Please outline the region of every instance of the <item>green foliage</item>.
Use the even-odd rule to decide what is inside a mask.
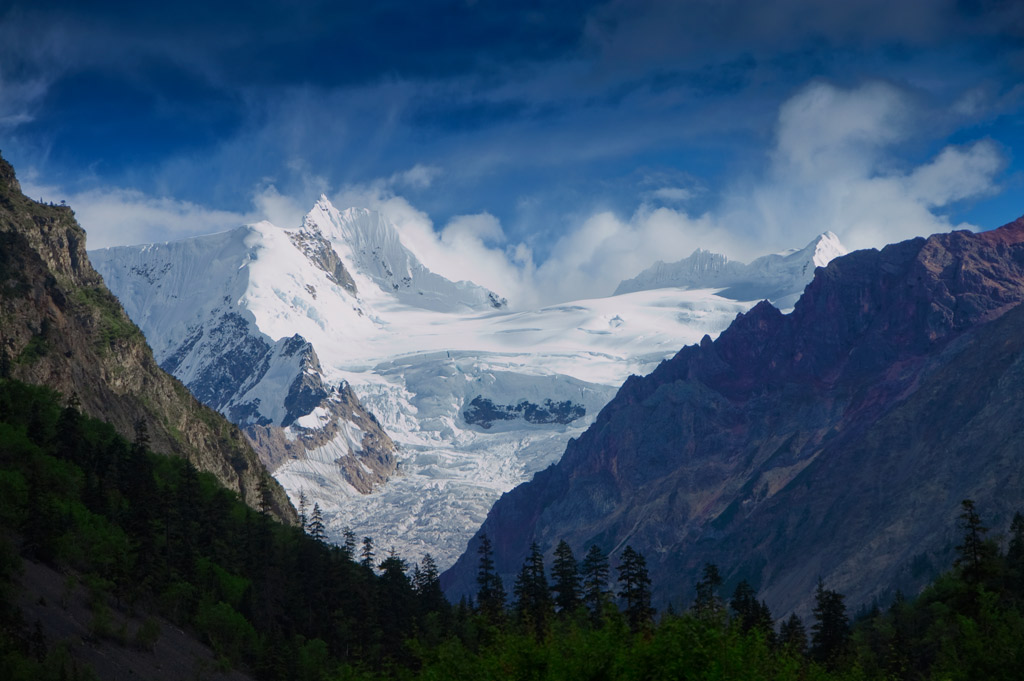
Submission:
[[[30,365],[35,363],[50,352],[50,345],[44,333],[38,333],[33,335],[25,346],[19,353],[15,360],[16,364],[26,365]]]
[[[501,622],[506,604],[506,593],[500,576],[496,573],[493,558],[493,549],[489,537],[485,534],[481,534],[478,552],[480,558],[477,579],[478,588],[477,602],[482,612],[493,625]]]
[[[150,616],[146,618],[135,633],[134,644],[138,649],[151,652],[160,636],[161,632],[161,628],[158,621],[155,617]]]
[[[597,545],[592,545],[582,563],[583,599],[591,615],[592,621],[596,624],[601,622],[605,613],[611,606],[611,593],[608,589],[609,565],[607,557]]]
[[[251,581],[241,576],[232,574],[216,563],[206,557],[201,557],[196,560],[196,578],[204,594],[211,599],[224,602],[236,608],[240,607],[247,591],[251,586]]]
[[[215,604],[201,603],[194,623],[205,635],[216,653],[234,664],[252,656],[258,643],[258,636],[253,626],[247,619],[228,604],[222,601]]]
[[[535,636],[542,637],[547,628],[548,621],[553,613],[553,605],[545,573],[543,556],[537,543],[533,541],[530,551],[514,584],[514,609],[523,627],[534,632]]]
[[[96,342],[98,349],[102,350],[112,347],[120,340],[141,339],[142,335],[140,330],[125,314],[117,298],[104,287],[80,287],[75,290],[74,299],[79,303],[97,312],[99,321]]]
[[[815,659],[831,668],[837,667],[846,653],[850,634],[850,627],[843,595],[833,590],[826,589],[824,583],[819,579],[815,595],[816,604],[813,612],[816,620],[812,627],[811,652]]]
[[[622,562],[617,568],[619,574],[618,578],[621,588],[618,594],[626,603],[625,613],[632,629],[636,631],[648,626],[655,610],[651,607],[651,583],[646,566],[645,558],[631,547],[627,545],[622,554]]]
[[[552,571],[553,584],[552,589],[555,594],[554,603],[562,615],[566,615],[575,611],[581,603],[581,588],[579,566],[568,542],[561,540],[555,550]]]
[[[535,545],[516,584],[517,618],[507,617],[504,590],[496,573],[489,539],[480,538],[479,611],[466,602],[452,609],[441,595],[437,566],[429,555],[409,571],[404,560],[392,553],[379,566],[355,564],[355,536],[341,549],[259,514],[186,461],[148,454],[142,434],[133,445],[118,437],[111,426],[83,417],[51,391],[0,379],[0,679],[90,679],[59,642],[45,641],[27,628],[12,603],[21,554],[70,570],[69,583],[88,587],[92,635],[143,650],[153,650],[161,634],[158,616],[166,617],[210,644],[223,668],[240,667],[256,678],[319,681],[342,679],[865,679],[1024,679],[1024,517],[1014,517],[1005,555],[985,537],[978,510],[961,518],[965,538],[957,568],[944,574],[912,602],[901,598],[850,627],[842,596],[820,584],[816,596],[813,655],[807,655],[807,633],[795,614],[784,621],[776,638],[769,611],[750,586],[741,582],[730,601],[731,616],[716,593],[722,579],[710,565],[697,586],[699,611],[652,621],[644,557],[628,547],[617,570],[626,613],[616,610],[608,594],[609,562],[598,547],[591,547],[578,572],[567,544],[556,549],[553,575],[560,616],[554,618],[542,554]],[[133,634],[120,609],[128,605],[143,621]],[[364,545],[372,561],[372,542]]]
[[[301,659],[310,679],[336,669],[381,671],[414,663],[406,643],[421,629],[432,628],[434,641],[445,639],[449,608],[439,590],[436,565],[426,561],[428,578],[414,591],[398,556],[387,559],[380,577],[356,565],[341,551],[249,509],[210,475],[200,473],[186,460],[155,456],[146,451],[145,428],[140,428],[134,444],[125,443],[110,426],[81,416],[71,407],[62,408],[54,392],[0,379],[0,539],[12,532],[21,537],[22,554],[83,574],[83,582],[90,585],[92,635],[143,648],[152,647],[160,633],[154,615],[161,614],[210,642],[223,665],[258,669],[263,678],[289,677]],[[141,605],[149,618],[131,637],[126,620],[114,612],[111,603]],[[1,589],[0,615],[7,610],[10,588]]]

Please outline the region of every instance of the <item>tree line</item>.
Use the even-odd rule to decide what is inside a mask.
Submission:
[[[793,614],[779,622],[745,581],[726,600],[718,567],[706,564],[686,612],[655,612],[644,555],[627,546],[614,566],[598,546],[591,546],[580,561],[566,542],[558,543],[549,568],[535,543],[508,591],[495,570],[490,538],[481,537],[476,597],[450,605],[441,591],[437,565],[428,554],[412,563],[391,552],[379,557],[372,541],[346,530],[339,546],[327,542],[322,511],[299,500],[302,527],[288,527],[271,520],[265,503],[254,511],[187,460],[152,455],[143,423],[131,442],[120,437],[110,425],[82,416],[74,402],[43,388],[0,379],[0,679],[92,678],[55,639],[48,638],[15,607],[20,565],[27,560],[50,564],[90,591],[90,637],[152,654],[162,622],[170,621],[210,647],[222,669],[237,668],[259,679],[311,680],[350,679],[647,679],[651,678],[898,679],[1024,678],[1024,517],[1014,517],[1005,549],[990,535],[972,501],[963,502],[956,564],[920,594],[850,617],[843,596],[819,581],[809,627]],[[128,627],[132,617],[146,621],[146,627]]]

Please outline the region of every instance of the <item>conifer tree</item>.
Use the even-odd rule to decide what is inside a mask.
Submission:
[[[723,582],[716,564],[706,563],[704,567],[702,577],[696,586],[696,596],[693,607],[695,614],[702,619],[715,619],[722,613],[723,609],[722,601],[718,594],[718,590]]]
[[[813,611],[816,621],[812,627],[811,652],[816,659],[830,668],[834,668],[846,651],[850,633],[850,626],[843,595],[833,590],[826,589],[823,581],[819,579],[815,596],[816,604]]]
[[[770,643],[775,637],[773,625],[773,620],[770,610],[765,602],[757,600],[755,591],[746,580],[742,580],[735,589],[730,603],[736,621],[743,632],[760,631]]]
[[[500,621],[504,612],[506,595],[500,576],[495,571],[492,544],[486,534],[481,534],[478,552],[480,559],[477,578],[478,589],[477,602],[481,611],[493,624]]]
[[[131,447],[118,484],[134,509],[128,523],[131,530],[140,536],[139,557],[139,570],[147,570],[150,566],[150,561],[155,555],[154,547],[155,535],[150,529],[158,511],[153,501],[160,498],[152,472],[152,466],[149,460],[150,439],[146,421],[140,417],[135,423],[135,438]]]
[[[318,542],[322,543],[326,540],[325,527],[321,510],[318,503],[314,503],[314,507],[307,526],[309,536]]]
[[[430,553],[425,553],[420,564],[415,566],[412,584],[414,590],[421,603],[421,609],[425,612],[444,610],[446,603],[440,583],[438,566]]]
[[[583,588],[583,600],[589,610],[595,624],[599,623],[604,615],[605,604],[610,598],[611,594],[608,588],[608,581],[610,570],[608,559],[597,545],[592,545],[584,559],[582,566]]]
[[[746,580],[742,580],[734,591],[730,604],[736,618],[740,624],[742,631],[749,632],[758,625],[761,613],[761,608],[756,598],[756,593]]]
[[[375,554],[373,550],[373,542],[372,538],[368,536],[364,536],[362,542],[361,561],[361,565],[372,570],[374,566],[374,560]]]
[[[973,500],[965,499],[962,503],[962,511],[959,516],[960,526],[964,533],[962,544],[956,547],[958,556],[954,563],[956,567],[960,568],[965,580],[971,584],[980,584],[994,570],[993,563],[998,553],[998,548],[994,542],[984,539],[989,528],[983,525]]]
[[[72,393],[65,406],[61,411],[57,424],[56,434],[57,438],[57,444],[63,456],[77,463],[84,463],[81,456],[84,446],[81,430],[81,423],[80,402],[76,393]]]
[[[622,554],[622,562],[618,567],[618,580],[621,586],[618,596],[624,599],[626,603],[625,613],[631,627],[635,631],[649,624],[654,612],[651,606],[650,580],[643,555],[635,551],[631,546],[627,545]]]
[[[299,525],[303,532],[307,531],[308,520],[307,513],[307,499],[303,490],[300,490],[299,498],[298,513]]]
[[[550,593],[544,570],[543,555],[537,543],[532,541],[529,554],[515,582],[513,591],[514,595],[516,612],[522,622],[533,629],[539,637],[545,629],[552,606]]]
[[[354,559],[356,543],[356,536],[354,532],[350,527],[346,526],[343,531],[343,543],[341,549],[346,559],[350,561]]]
[[[133,452],[139,452],[144,454],[150,448],[150,437],[148,433],[148,426],[145,418],[139,418],[134,423],[134,429],[135,435],[133,443]]]
[[[392,548],[379,566],[381,574],[377,582],[377,595],[379,612],[383,615],[379,621],[385,652],[392,657],[398,657],[403,653],[406,641],[412,632],[413,590],[406,573],[407,565]]]
[[[260,477],[257,488],[258,498],[258,509],[261,515],[268,518],[272,503],[272,499],[270,490],[269,475],[264,472]]]
[[[578,564],[568,543],[562,539],[555,550],[552,572],[553,583],[552,590],[556,595],[554,601],[560,613],[571,613],[580,605],[580,576]]]
[[[806,632],[805,628],[800,618],[793,612],[788,619],[781,624],[778,640],[781,646],[790,651],[801,656],[806,655],[808,644]]]

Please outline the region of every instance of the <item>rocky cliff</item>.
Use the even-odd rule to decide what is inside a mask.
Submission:
[[[140,331],[130,320],[91,265],[85,251],[86,236],[69,207],[40,204],[23,196],[12,166],[0,158],[0,371],[13,378],[54,388],[67,396],[75,395],[86,413],[112,423],[125,437],[133,438],[137,421],[146,422],[154,452],[188,457],[199,469],[209,471],[252,506],[259,506],[259,483],[266,480],[271,494],[271,512],[290,523],[297,517],[283,490],[269,475],[237,427],[197,401],[182,384],[158,367]]]
[[[685,348],[645,378],[631,377],[584,435],[570,443],[561,461],[501,498],[482,527],[494,543],[498,569],[511,578],[535,539],[549,552],[564,537],[580,555],[593,543],[614,556],[628,543],[646,555],[659,604],[687,605],[704,562],[716,562],[726,579],[725,596],[741,578],[750,582],[778,616],[794,610],[807,614],[818,577],[847,595],[852,606],[889,598],[897,587],[911,593],[952,561],[960,500],[973,497],[991,525],[1000,530],[1024,503],[1024,319],[1024,218],[992,232],[942,234],[839,257],[820,270],[788,316],[764,302],[739,317],[719,338]],[[444,580],[450,595],[472,591],[479,534]]]

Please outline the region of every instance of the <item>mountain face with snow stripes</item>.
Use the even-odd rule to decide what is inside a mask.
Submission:
[[[628,375],[648,372],[687,343],[718,332],[756,300],[729,299],[694,277],[687,288],[650,288],[633,293],[512,312],[502,296],[470,282],[450,280],[428,269],[403,243],[398,229],[381,214],[363,209],[338,210],[322,196],[296,228],[283,228],[264,222],[178,242],[92,251],[97,268],[153,345],[156,359],[203,400],[239,424],[293,500],[301,493],[323,508],[329,536],[338,539],[346,526],[412,559],[429,550],[443,568],[455,561],[497,497],[559,459],[569,439],[580,435]],[[795,294],[811,276],[792,285]]]

